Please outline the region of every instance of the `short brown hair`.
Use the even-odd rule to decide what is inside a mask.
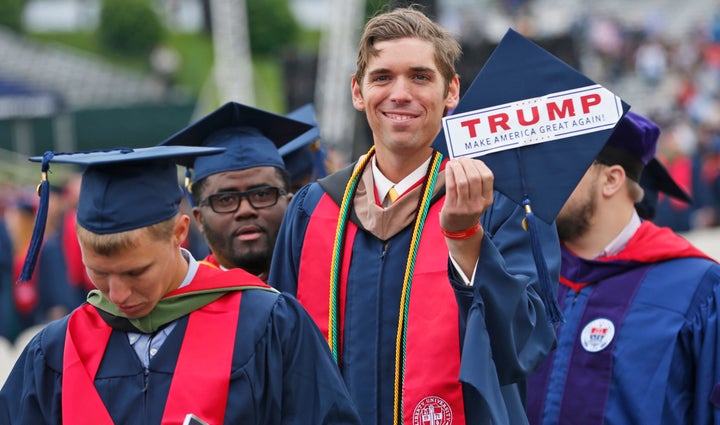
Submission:
[[[642,201],[644,194],[644,190],[640,184],[629,178],[625,181],[627,186],[629,195],[635,203]]]
[[[355,78],[360,84],[370,58],[377,55],[378,51],[374,46],[375,42],[393,40],[403,38],[417,38],[430,42],[434,45],[436,65],[444,78],[447,89],[451,80],[456,74],[455,65],[462,53],[460,45],[450,33],[431,20],[423,13],[411,7],[405,7],[392,10],[378,15],[372,18],[366,23],[360,42],[356,65]]]
[[[135,247],[137,242],[137,237],[140,232],[147,232],[154,240],[163,240],[172,238],[174,228],[178,217],[182,213],[178,213],[171,218],[149,226],[122,232],[107,234],[100,234],[94,233],[84,228],[80,225],[76,223],[76,231],[79,242],[99,254],[105,256],[111,256],[125,249]]]

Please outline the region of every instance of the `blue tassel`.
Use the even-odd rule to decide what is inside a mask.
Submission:
[[[49,198],[49,182],[47,176],[50,160],[54,157],[54,152],[47,152],[43,155],[42,166],[42,178],[38,188],[38,193],[40,200],[33,231],[26,258],[19,278],[18,283],[27,282],[31,280],[40,252],[44,236],[47,218]]]
[[[527,199],[523,201],[526,212],[526,220],[530,236],[533,255],[537,270],[539,279],[539,284],[540,296],[543,302],[550,321],[554,324],[563,323],[564,318],[557,302],[556,294],[554,288],[558,282],[552,282],[542,250],[542,245],[539,238],[538,232],[539,232],[537,218],[530,208],[530,203]]]

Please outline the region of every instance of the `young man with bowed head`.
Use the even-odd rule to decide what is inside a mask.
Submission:
[[[468,158],[447,161],[431,146],[441,127],[441,118],[459,103],[459,80],[454,67],[462,51],[451,35],[414,8],[400,8],[375,16],[366,25],[361,39],[356,72],[351,81],[353,106],[364,112],[373,134],[374,147],[356,163],[300,190],[291,201],[281,226],[268,283],[296,295],[324,333],[365,425],[436,423],[440,424],[525,423],[526,419],[518,387],[554,345],[554,332],[538,292],[538,278],[528,235],[521,227],[524,210],[493,188],[493,172],[481,161]],[[558,241],[554,226],[542,224],[538,235],[545,246],[551,275],[556,278],[559,272]]]
[[[176,160],[186,161],[194,156],[219,152],[219,148],[163,146],[139,149],[120,149],[87,153],[59,154],[46,153],[42,158],[44,172],[52,161],[85,165],[77,213],[77,230],[84,264],[97,289],[90,292],[87,302],[64,318],[50,323],[28,343],[0,392],[0,423],[25,424],[181,424],[193,418],[208,424],[360,424],[358,416],[322,336],[301,306],[291,297],[280,295],[257,277],[238,268],[226,271],[198,262],[181,245],[187,236],[190,218],[178,209],[184,193],[177,182]]]
[[[653,163],[660,130],[652,121],[631,111],[624,116],[603,149],[562,208],[557,218],[558,231],[562,244],[562,266],[558,298],[566,320],[558,329],[558,346],[530,379],[528,385],[528,416],[532,425],[576,423],[586,425],[615,424],[720,424],[720,327],[718,321],[720,265],[669,229],[659,227],[637,215],[635,204],[644,198],[640,175],[660,172],[653,179],[670,182],[671,193],[681,192],[662,168]]]

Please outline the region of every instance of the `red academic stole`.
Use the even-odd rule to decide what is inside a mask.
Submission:
[[[444,239],[439,230],[439,211],[443,202],[436,202],[429,210],[420,241],[410,295],[406,344],[406,357],[403,390],[403,423],[436,423],[430,419],[437,414],[446,419],[452,418],[452,424],[459,425],[465,424],[465,416],[461,384],[458,379],[460,367],[460,337],[457,303],[453,289],[448,282],[448,250]],[[339,208],[326,193],[320,200],[309,221],[300,261],[297,298],[309,313],[327,339],[329,322],[330,272],[329,261],[332,255],[334,232],[327,230],[336,228],[339,215]],[[339,347],[343,346],[344,311],[347,279],[351,258],[353,241],[358,228],[350,221],[347,226],[345,247],[340,275],[338,311]]]
[[[192,413],[210,424],[223,424],[226,408],[234,344],[242,292],[238,290],[228,293],[214,302],[190,313],[187,327],[167,399],[162,423],[182,424],[187,413]],[[62,402],[63,424],[113,424],[112,420],[94,385],[94,380],[113,329],[105,323],[91,304],[85,304],[71,314],[67,328],[63,359]],[[201,266],[192,284],[169,293],[166,297],[210,288],[246,286],[267,287],[264,283],[240,269],[224,272],[208,267]],[[198,368],[196,364],[204,364],[209,367]],[[216,326],[226,322],[229,326]]]
[[[199,261],[202,264],[204,264],[212,266],[216,268],[220,268],[220,266],[213,254],[208,254],[203,260]]]

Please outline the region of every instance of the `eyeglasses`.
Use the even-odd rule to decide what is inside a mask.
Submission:
[[[277,187],[265,186],[242,192],[223,192],[210,195],[199,203],[200,206],[209,204],[212,210],[217,213],[233,213],[238,210],[243,198],[246,198],[252,207],[256,209],[261,209],[273,206],[278,202],[279,196],[288,194],[285,190]]]

